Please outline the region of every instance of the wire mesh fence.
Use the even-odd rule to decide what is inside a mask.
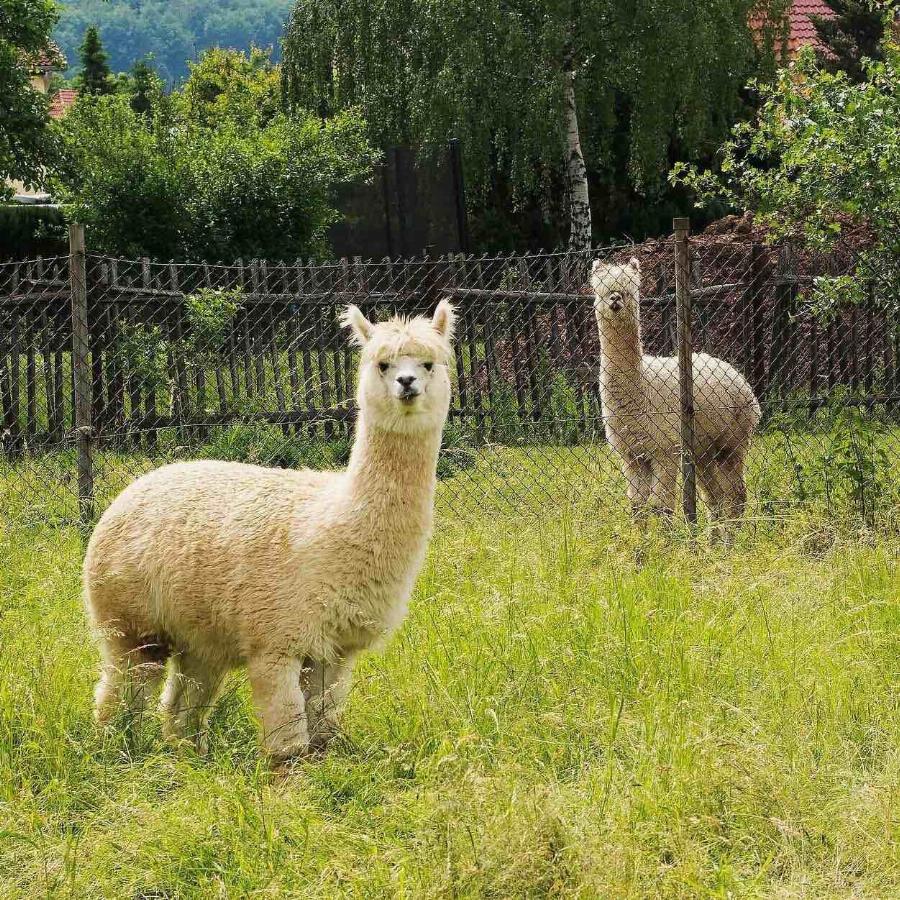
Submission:
[[[337,322],[342,308],[354,302],[374,321],[396,314],[430,313],[440,298],[449,296],[459,314],[453,368],[454,398],[439,465],[438,510],[453,516],[548,513],[573,504],[590,512],[633,506],[689,507],[681,486],[699,486],[701,516],[740,516],[746,498],[753,515],[776,515],[796,506],[817,506],[829,515],[860,515],[872,523],[900,508],[900,317],[888,285],[880,284],[877,272],[860,272],[855,255],[817,254],[744,240],[674,239],[574,253],[316,263],[248,261],[227,265],[122,260],[74,249],[69,257],[0,264],[0,502],[6,515],[64,522],[95,516],[134,477],[167,461],[213,457],[285,467],[339,468],[347,462],[353,437],[356,354]],[[854,303],[841,301],[851,277]]]

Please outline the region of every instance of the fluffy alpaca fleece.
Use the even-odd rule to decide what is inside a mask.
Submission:
[[[628,486],[628,496],[636,509],[651,504],[665,511],[674,511],[681,450],[679,374],[678,357],[656,357],[643,354],[639,322],[640,263],[634,258],[625,266],[594,262],[591,279],[602,353],[600,382],[606,437],[618,455]],[[705,354],[693,354],[696,470],[699,487],[714,519],[739,518],[746,502],[744,467],[750,439],[760,420],[760,406],[747,380],[728,363]]]
[[[195,739],[202,749],[206,720],[226,671],[246,665],[266,750],[276,762],[323,746],[334,732],[356,654],[379,643],[401,622],[431,534],[438,450],[450,400],[449,362],[454,317],[451,305],[442,300],[432,318],[397,319],[373,325],[352,305],[342,318],[361,350],[357,397],[360,410],[349,466],[345,472],[290,471],[214,461],[181,463],[160,468],[135,481],[106,509],[89,542],[84,565],[85,603],[102,651],[102,673],[95,692],[97,718],[106,723],[123,700],[136,712],[169,665],[161,702],[167,734]]]

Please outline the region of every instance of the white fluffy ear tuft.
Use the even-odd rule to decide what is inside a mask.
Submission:
[[[364,346],[371,336],[374,326],[364,315],[358,307],[351,304],[344,311],[340,317],[340,324],[344,327],[351,329],[353,337],[353,342],[360,347]]]
[[[636,271],[640,273],[641,267],[640,260],[636,257],[632,257],[629,263],[630,267]]]
[[[439,302],[435,310],[432,320],[432,324],[435,329],[443,339],[448,341],[452,340],[455,322],[456,318],[453,306],[448,300],[444,299]]]

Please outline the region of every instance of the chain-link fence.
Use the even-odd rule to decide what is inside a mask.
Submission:
[[[900,509],[900,315],[877,273],[859,273],[854,253],[821,255],[744,240],[684,237],[580,253],[320,263],[247,261],[225,266],[116,259],[80,251],[76,225],[72,256],[2,264],[0,280],[0,506],[7,517],[65,522],[96,515],[134,476],[170,460],[213,457],[286,467],[343,467],[353,442],[355,353],[337,321],[341,309],[354,302],[372,319],[431,311],[442,296],[451,298],[459,314],[453,367],[454,399],[439,465],[438,510],[453,516],[547,513],[573,505],[595,514],[645,505],[691,509],[696,482],[701,517],[741,515],[746,490],[749,516],[777,516],[794,507],[816,507],[830,515],[855,515],[874,523]]]

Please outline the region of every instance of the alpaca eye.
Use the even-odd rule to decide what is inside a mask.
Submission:
[[[428,372],[432,371],[433,366],[433,362],[427,362],[422,365],[424,365],[424,369]]]
[[[388,363],[386,362],[380,362],[379,364],[379,368],[382,373],[386,372],[389,367]]]

